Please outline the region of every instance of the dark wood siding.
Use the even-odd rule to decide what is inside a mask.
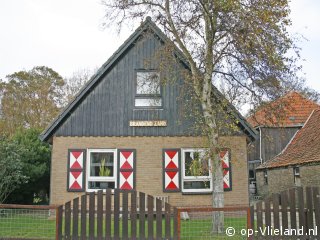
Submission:
[[[262,163],[263,162],[267,161],[280,153],[286,146],[290,141],[295,134],[301,127],[261,127],[259,134],[261,134],[261,157],[260,154],[260,136],[253,144],[253,149],[249,149],[248,157],[249,161],[255,160],[262,159]]]
[[[286,146],[290,141],[294,135],[299,129],[298,127],[292,127],[282,128],[278,127],[280,128],[261,128],[261,143],[262,141],[261,148],[261,157],[263,161],[264,162],[272,158],[280,153]]]
[[[181,104],[177,99],[181,93],[179,85],[182,81],[179,77],[174,83],[168,84],[162,86],[162,95],[163,107],[160,109],[137,109],[134,107],[135,89],[135,75],[137,69],[145,69],[147,60],[149,69],[158,69],[157,62],[153,57],[161,43],[154,35],[147,35],[140,41],[132,45],[104,76],[78,106],[70,115],[67,119],[56,132],[56,136],[159,136],[170,136],[189,135],[191,125],[191,121],[181,118],[180,108],[181,110]],[[167,127],[129,127],[129,120],[167,120]],[[165,74],[161,72],[161,77]]]

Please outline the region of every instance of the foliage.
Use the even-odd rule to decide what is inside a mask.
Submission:
[[[17,144],[22,151],[20,152],[20,156],[22,164],[22,171],[24,175],[28,177],[29,181],[25,183],[20,185],[8,198],[8,202],[13,203],[27,204],[31,204],[35,203],[34,200],[35,198],[39,199],[37,203],[47,203],[48,201],[50,184],[50,162],[51,150],[49,144],[41,142],[38,137],[41,131],[37,129],[28,129],[24,130],[17,131],[13,137],[12,136],[12,141],[17,143]]]
[[[0,203],[3,203],[12,192],[16,189],[23,184],[27,182],[28,177],[24,174],[23,169],[22,158],[21,154],[23,150],[16,141],[8,141],[2,138],[0,141]]]
[[[99,176],[109,176],[110,174],[110,170],[109,168],[105,166],[105,159],[102,159],[101,162],[101,164],[99,168]]]
[[[56,72],[50,68],[43,66],[37,66],[28,71],[19,71],[7,76],[5,81],[0,81],[1,107],[1,123],[0,125],[2,134],[13,135],[18,128],[33,128],[44,129],[58,113],[63,103],[63,95],[62,88],[64,84],[63,78]]]

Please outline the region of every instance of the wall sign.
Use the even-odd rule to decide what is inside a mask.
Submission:
[[[165,120],[146,121],[134,120],[133,121],[129,121],[129,126],[132,127],[166,127],[167,125],[167,121]]]

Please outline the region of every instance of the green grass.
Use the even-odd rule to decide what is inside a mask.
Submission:
[[[49,239],[53,239],[55,236],[55,219],[51,219],[46,217],[37,217],[27,214],[23,215],[19,214],[20,215],[10,215],[10,217],[0,216],[0,237],[30,238]]]
[[[26,214],[24,215],[18,214],[20,215],[10,215],[10,217],[0,217],[0,237],[29,238],[50,239],[54,239],[55,235],[55,218],[39,217]],[[229,237],[224,233],[217,235],[215,234],[211,234],[211,228],[212,224],[211,219],[199,220],[189,220],[185,221],[181,220],[181,238],[184,239],[233,239],[247,239],[239,234],[240,229],[246,228],[246,218],[235,218],[227,217],[225,220],[225,228],[230,227],[235,227],[237,234],[233,237]],[[128,224],[129,228],[128,231],[128,235],[131,236],[131,223],[129,219]],[[165,225],[164,221],[163,219],[162,230],[162,234],[164,237]],[[120,219],[120,234],[122,231],[122,219]],[[148,230],[148,225],[146,221],[145,227],[146,235]],[[137,223],[137,234],[139,234],[139,220]],[[156,223],[154,220],[154,235],[156,232]],[[113,223],[111,223],[113,234]],[[80,228],[80,220],[79,222],[79,230]],[[104,221],[102,226],[105,226]],[[87,235],[88,233],[88,226],[87,228]],[[172,221],[170,225],[173,225]],[[96,222],[95,227],[96,229]]]
[[[224,228],[232,227],[235,228],[235,235],[231,237],[227,236],[225,232],[218,234],[212,232],[212,221],[210,218],[202,220],[193,220],[181,221],[181,239],[195,240],[202,239],[233,239],[238,240],[243,239],[247,239],[246,236],[241,236],[240,231],[242,229],[246,229],[247,224],[246,223],[246,217],[226,217],[225,220]]]

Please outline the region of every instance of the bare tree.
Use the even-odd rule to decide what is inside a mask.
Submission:
[[[95,70],[91,70],[87,68],[84,68],[80,69],[76,70],[78,71],[74,71],[70,77],[65,78],[65,83],[66,83],[64,87],[65,103],[64,105],[65,105],[75,98],[75,96],[85,84],[89,81],[91,77],[96,71],[96,68]]]
[[[300,70],[296,65],[296,58],[289,56],[298,56],[298,51],[293,41],[286,30],[291,24],[289,17],[290,11],[287,0],[102,0],[106,12],[105,17],[107,26],[116,25],[120,31],[124,23],[131,23],[135,20],[142,20],[149,15],[162,29],[183,54],[190,68],[189,74],[186,79],[191,85],[201,107],[203,122],[209,142],[210,156],[213,163],[213,207],[224,207],[223,176],[219,154],[219,120],[220,111],[223,107],[224,101],[220,101],[220,108],[217,103],[217,99],[213,97],[217,87],[221,82],[228,89],[236,90],[233,94],[246,90],[248,102],[254,103],[282,95],[285,87],[295,81],[295,71]],[[214,217],[213,231],[223,232],[223,218],[221,214]]]

